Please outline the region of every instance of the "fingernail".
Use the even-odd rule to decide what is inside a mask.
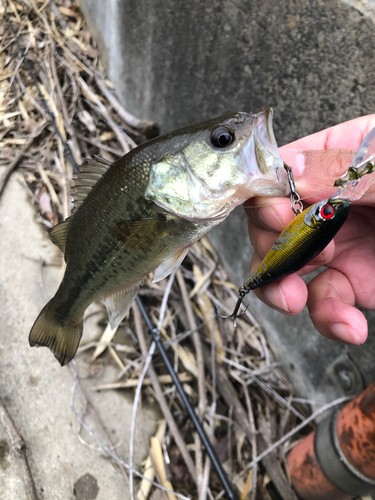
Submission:
[[[273,207],[263,207],[261,208],[257,208],[255,212],[256,218],[257,216],[258,221],[263,228],[269,229],[270,215],[270,214],[274,215],[274,211]]]
[[[360,345],[364,343],[367,339],[367,332],[359,333],[361,332],[354,332],[354,334],[356,341],[356,345]]]
[[[305,155],[302,153],[296,153],[292,165],[294,177],[296,179],[301,176],[304,170],[305,166]]]
[[[280,232],[285,226],[285,224],[279,216],[278,211],[272,206],[265,206],[267,207],[258,208],[255,213],[258,220],[261,225],[269,231],[270,225],[273,225],[276,221],[276,225],[280,225]],[[271,220],[275,218],[277,220]]]
[[[349,328],[347,324],[343,323],[335,323],[337,324],[332,324],[330,328],[332,334],[342,340],[346,340],[346,339],[348,335],[348,330]]]
[[[282,312],[290,312],[288,306],[285,296],[280,285],[278,284],[273,284],[265,287],[262,290],[263,299],[272,307],[277,309]]]
[[[293,171],[293,175],[295,179],[299,178],[302,174],[304,170],[305,166],[305,154],[299,150],[286,149],[281,148],[280,152],[283,160],[290,166],[292,167]]]
[[[353,343],[358,344],[362,344],[363,342],[362,336],[358,334],[353,330],[351,326],[345,323],[336,323],[331,325],[330,329],[332,334],[340,340],[346,342],[353,344]]]

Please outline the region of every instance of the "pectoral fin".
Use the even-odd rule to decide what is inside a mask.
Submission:
[[[170,234],[167,229],[167,223],[166,219],[143,219],[132,221],[124,221],[116,225],[113,231],[114,236],[127,248],[138,249],[140,250],[150,248],[154,241],[164,237]]]
[[[157,282],[163,279],[172,273],[181,263],[190,249],[190,246],[179,250],[174,254],[166,260],[159,265],[156,269],[154,273],[153,283]]]
[[[112,330],[117,327],[129,311],[131,305],[139,290],[140,282],[137,282],[135,285],[129,288],[126,288],[115,293],[104,296],[105,303],[107,310],[109,318],[110,324]]]

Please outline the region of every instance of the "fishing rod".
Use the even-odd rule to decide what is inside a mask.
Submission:
[[[204,429],[202,422],[196,413],[187,395],[184,390],[176,372],[174,371],[160,338],[160,332],[155,326],[149,316],[139,296],[136,299],[137,304],[146,323],[148,329],[154,341],[184,405],[200,437],[203,444],[228,496],[229,500],[238,500],[238,497],[233,488],[217,454]],[[37,79],[27,58],[27,54],[23,49],[21,45],[17,34],[14,30],[8,15],[5,3],[3,0],[4,12],[6,21],[13,35],[26,66],[33,80],[36,87],[43,106],[50,119],[53,126],[62,144],[65,153],[72,165],[73,173],[78,173],[78,168],[69,146],[64,139],[57,125],[55,118],[46,101],[41,90]]]
[[[238,498],[234,491],[226,473],[222,466],[221,462],[206,433],[200,419],[197,415],[191,403],[189,398],[183,388],[178,376],[174,370],[168,357],[160,338],[160,330],[158,330],[147,313],[139,296],[135,299],[149,331],[157,347],[167,369],[174,383],[182,401],[187,410],[192,421],[206,449],[212,463],[217,473],[230,500],[238,500]]]

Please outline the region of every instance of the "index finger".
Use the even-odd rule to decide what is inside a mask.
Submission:
[[[375,113],[348,121],[313,134],[300,139],[280,148],[280,149],[308,150],[341,149],[357,149],[361,142],[371,129],[375,127]]]
[[[332,196],[337,190],[333,183],[347,171],[356,151],[365,137],[375,126],[375,114],[357,118],[306,137],[280,148],[281,156],[286,163],[292,166],[298,192],[303,199],[307,197],[310,204],[314,203],[323,197]],[[375,185],[366,193],[366,199],[362,199],[359,203],[374,203]]]

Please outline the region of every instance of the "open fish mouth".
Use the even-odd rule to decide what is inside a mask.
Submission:
[[[289,193],[289,189],[285,172],[283,168],[283,162],[278,149],[273,129],[273,108],[266,108],[256,115],[253,132],[251,136],[244,146],[242,153],[243,157],[243,162],[248,178],[244,189],[248,192],[246,199],[252,196],[284,196]]]

